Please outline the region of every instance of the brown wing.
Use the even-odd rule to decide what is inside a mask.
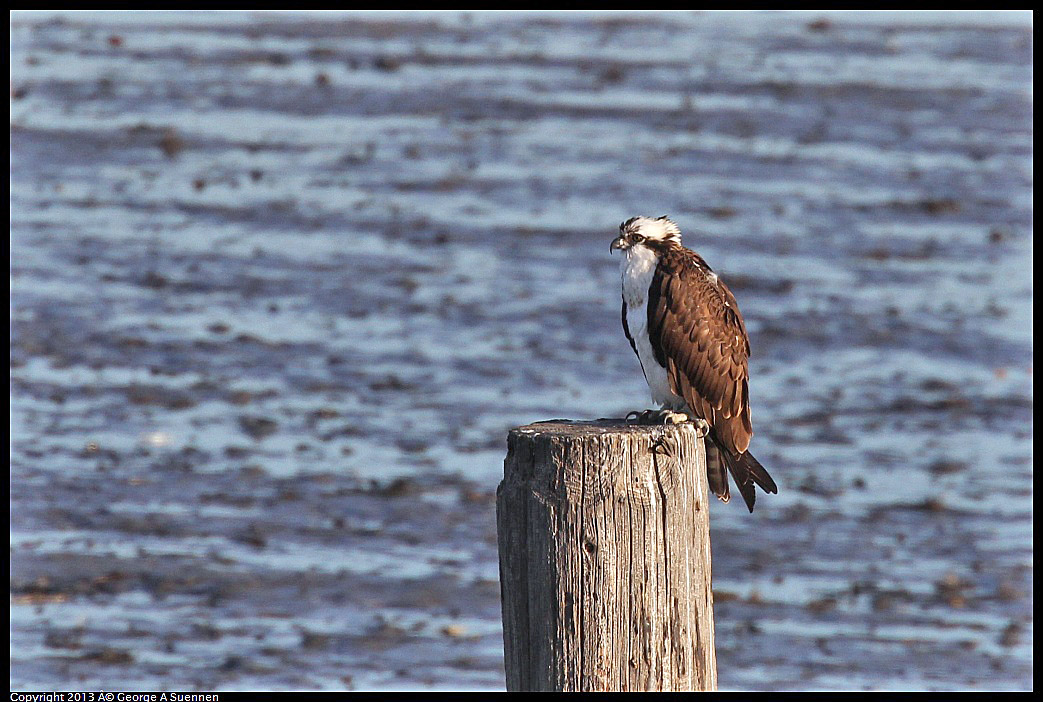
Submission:
[[[672,390],[686,400],[690,409],[708,422],[722,447],[734,454],[745,453],[753,433],[750,415],[748,384],[749,343],[744,324],[734,297],[697,254],[680,246],[674,246],[662,253],[649,290],[649,330],[657,360],[667,368]]]

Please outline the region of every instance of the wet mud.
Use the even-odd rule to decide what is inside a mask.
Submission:
[[[780,485],[749,514],[736,503],[712,505],[714,592],[721,689],[1030,689],[1032,665],[1032,20],[1017,15],[655,14],[14,14],[11,28],[11,689],[503,689],[494,505],[509,428],[541,419],[620,416],[649,403],[641,371],[620,329],[618,262],[607,253],[618,223],[634,214],[669,215],[737,295],[751,336],[752,449]]]

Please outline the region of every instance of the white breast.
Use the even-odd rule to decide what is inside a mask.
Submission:
[[[658,261],[658,257],[654,251],[643,245],[636,245],[626,250],[624,258],[621,263],[621,271],[623,294],[629,308],[644,305],[647,295]]]
[[[654,402],[665,408],[681,411],[685,406],[684,400],[671,391],[666,369],[657,362],[649,339],[647,325],[647,295],[658,261],[657,255],[650,249],[640,244],[628,249],[621,265],[621,273],[623,297],[627,307],[626,316],[629,332],[634,341],[639,359]]]

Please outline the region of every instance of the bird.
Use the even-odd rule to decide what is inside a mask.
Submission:
[[[749,338],[736,299],[725,283],[698,253],[682,245],[680,227],[666,216],[655,217],[636,216],[623,222],[609,252],[621,251],[622,319],[623,331],[639,361],[652,398],[661,409],[629,413],[626,419],[645,424],[678,424],[693,421],[706,440],[709,487],[722,502],[729,502],[728,471],[752,514],[756,497],[755,485],[774,495],[779,489],[766,470],[748,449],[753,434],[748,387]]]

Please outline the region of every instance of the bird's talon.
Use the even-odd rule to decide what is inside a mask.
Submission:
[[[676,425],[683,424],[691,420],[688,414],[665,409],[655,410],[649,409],[642,411],[632,411],[628,413],[624,419],[628,423],[634,423],[642,425]]]

